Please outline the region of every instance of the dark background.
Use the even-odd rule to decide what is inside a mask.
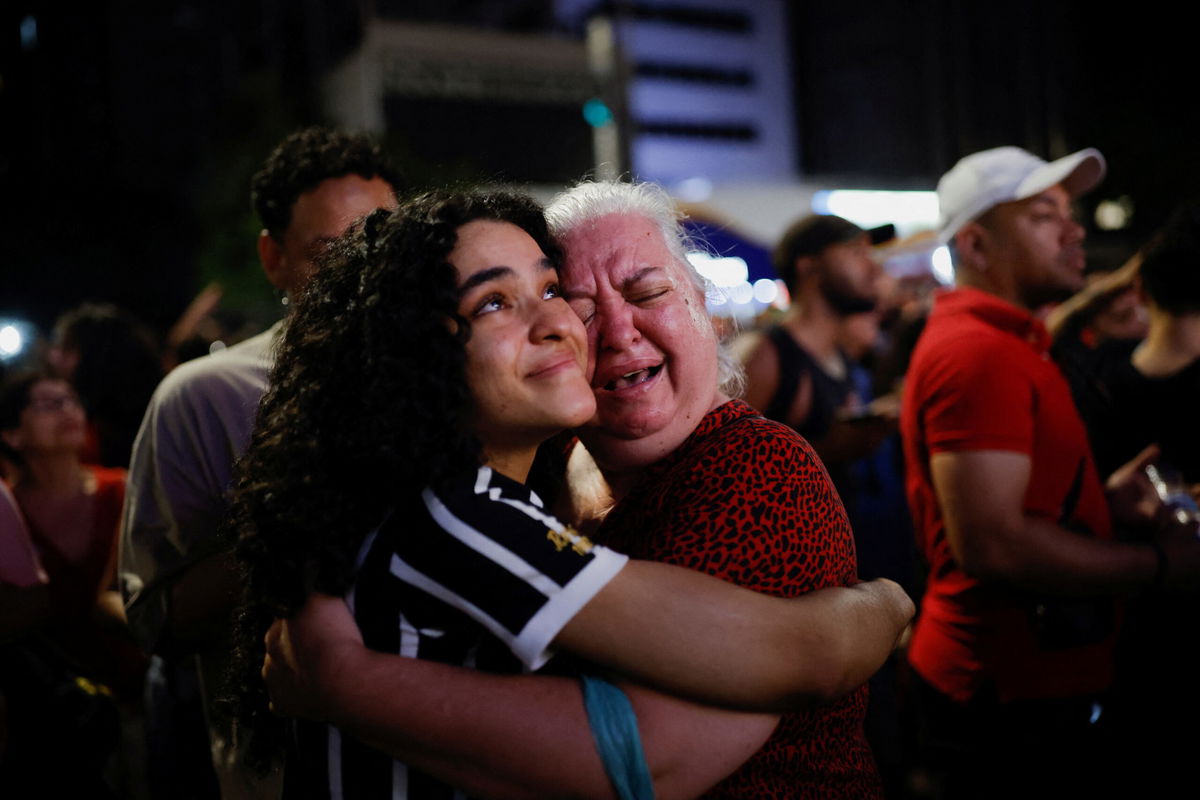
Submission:
[[[248,206],[248,178],[274,144],[296,126],[321,120],[313,88],[318,77],[358,43],[366,6],[330,0],[164,0],[154,3],[110,0],[73,4],[8,0],[0,15],[0,315],[27,318],[46,330],[58,314],[88,298],[116,302],[162,332],[202,285],[215,278],[225,286],[227,302],[255,316],[276,313],[254,255],[255,222]],[[1196,48],[1180,14],[1154,2],[1123,6],[1119,15],[1086,2],[1017,0],[995,5],[929,0],[788,4],[801,177],[879,188],[932,188],[938,176],[962,155],[986,147],[1014,143],[1051,158],[1085,146],[1098,146],[1109,159],[1109,178],[1085,203],[1084,218],[1098,200],[1128,195],[1136,209],[1130,228],[1091,236],[1093,258],[1118,261],[1144,240],[1176,204],[1194,195],[1200,174],[1194,83]],[[549,147],[537,134],[553,126],[479,107],[476,118],[463,108],[426,109],[428,117],[455,123],[455,137],[439,136],[435,126],[397,126],[387,142],[417,184],[495,174],[494,161]],[[435,2],[374,2],[373,13],[390,18],[581,35],[579,22],[556,22],[553,4],[544,0]],[[688,5],[625,3],[597,5],[625,15],[660,13],[664,6],[686,16]],[[587,155],[579,140],[554,139],[564,162]],[[489,140],[465,154],[454,151],[470,138],[472,120]],[[30,15],[37,20],[36,42],[22,37],[21,21]],[[518,178],[537,181],[537,168],[516,166]],[[389,116],[413,113],[392,102]]]

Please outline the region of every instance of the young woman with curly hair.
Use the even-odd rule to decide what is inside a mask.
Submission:
[[[587,340],[581,323],[560,295],[556,268],[559,256],[537,203],[516,194],[427,194],[392,212],[377,212],[333,245],[325,266],[300,298],[286,331],[250,447],[239,466],[232,513],[249,599],[241,619],[242,675],[238,713],[262,756],[278,748],[279,721],[269,715],[258,672],[264,656],[263,637],[273,620],[297,614],[311,594],[346,595],[366,644],[375,651],[417,657],[397,662],[414,671],[458,665],[501,674],[539,669],[557,647],[672,693],[739,707],[774,708],[833,697],[863,682],[885,658],[912,609],[886,583],[828,590],[792,600],[769,598],[682,568],[632,560],[592,543],[555,519],[524,483],[542,442],[591,418],[596,406],[585,372]],[[285,778],[285,796],[390,796],[401,783],[408,797],[440,796],[444,779],[480,792],[497,791],[498,783],[441,752],[426,730],[414,731],[410,747],[386,743],[392,756],[373,749],[369,730],[343,737],[335,727],[300,723]],[[448,722],[449,737],[469,738],[470,714]],[[709,783],[737,765],[739,755],[713,765]],[[336,722],[337,707],[307,714]],[[531,678],[561,688],[563,678]]]

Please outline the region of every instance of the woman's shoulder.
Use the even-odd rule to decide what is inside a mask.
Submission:
[[[437,497],[446,502],[465,502],[484,505],[509,504],[515,501],[530,502],[540,506],[542,501],[531,488],[486,465],[459,471],[442,480],[432,483],[424,488],[422,495],[427,498]]]
[[[780,422],[765,417],[747,403],[734,399],[719,408],[712,413],[721,412],[721,424],[713,427],[701,443],[707,447],[723,449],[742,454],[754,454],[766,450],[802,453],[810,449],[806,440],[792,428]]]
[[[468,529],[485,532],[485,536],[505,535],[531,527],[536,530],[562,527],[537,494],[532,489],[487,466],[481,466],[471,471],[462,473],[425,487],[416,502],[435,526],[449,532]]]
[[[701,440],[689,459],[693,467],[715,471],[739,480],[753,480],[758,476],[775,472],[771,465],[776,465],[781,473],[797,470],[802,471],[807,467],[820,464],[809,443],[792,428],[779,422],[765,418],[749,405],[739,400],[732,400],[712,413],[721,412],[722,424],[711,428]]]

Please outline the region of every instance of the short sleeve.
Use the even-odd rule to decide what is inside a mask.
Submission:
[[[158,643],[169,615],[169,582],[186,567],[223,549],[218,533],[226,512],[234,462],[248,444],[258,404],[265,390],[269,363],[265,355],[269,332],[234,349],[183,364],[165,378],[151,399],[133,447],[120,537],[119,575],[131,629],[144,648],[153,649]]]
[[[1019,355],[1010,348],[1003,349],[982,336],[979,342],[965,343],[928,355],[929,372],[924,378],[924,401],[919,411],[929,453],[975,450],[998,450],[1031,453],[1034,433],[1033,407],[1035,392],[1032,375],[1012,362]]]
[[[204,484],[208,467],[189,433],[194,430],[195,410],[189,406],[187,395],[165,383],[153,397],[134,444],[120,538],[119,565],[121,584],[131,628],[144,648],[154,649],[166,625],[168,597],[164,580],[190,563],[188,554],[197,541],[213,535],[223,510],[222,491]]]
[[[627,557],[588,540],[544,510],[535,493],[483,466],[472,483],[445,490],[426,489],[421,493],[424,509],[434,523],[425,537],[390,536],[394,549],[390,570],[395,577],[466,614],[503,642],[530,671],[539,668],[552,656],[551,643],[561,630],[627,563]],[[392,520],[386,525],[403,524]]]

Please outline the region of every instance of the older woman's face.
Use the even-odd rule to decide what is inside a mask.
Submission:
[[[613,457],[631,467],[653,462],[681,444],[707,412],[724,399],[717,388],[716,338],[699,289],[693,284],[653,223],[637,214],[612,214],[570,231],[561,241],[567,255],[562,274],[566,299],[587,327],[589,351],[588,374],[597,403],[597,415],[581,433],[602,466],[613,466]]]

